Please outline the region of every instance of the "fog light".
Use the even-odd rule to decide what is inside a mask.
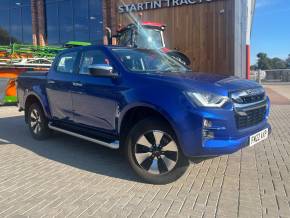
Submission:
[[[206,119],[204,119],[203,122],[203,127],[206,128],[211,128],[212,126],[212,122]]]
[[[203,138],[208,139],[213,139],[215,137],[213,132],[211,131],[203,130]]]

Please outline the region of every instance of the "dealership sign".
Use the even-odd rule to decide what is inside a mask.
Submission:
[[[140,3],[132,3],[128,4],[122,3],[123,4],[119,5],[118,10],[119,13],[126,13],[142,11],[147,10],[165,8],[174,7],[186,5],[192,5],[205,3],[209,3],[217,0],[156,0],[154,1],[148,1]]]

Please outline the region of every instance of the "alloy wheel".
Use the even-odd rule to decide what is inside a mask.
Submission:
[[[178,148],[176,143],[170,135],[165,132],[158,130],[153,130],[146,133],[140,137],[135,146],[134,152],[136,160],[140,167],[147,171],[149,173],[157,175],[164,174],[169,172],[174,169],[177,163],[178,159]]]
[[[41,131],[41,118],[39,112],[35,109],[34,108],[31,112],[30,119],[30,125],[34,133],[37,134]]]

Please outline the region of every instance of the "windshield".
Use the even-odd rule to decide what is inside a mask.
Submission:
[[[163,44],[161,32],[160,30],[144,28],[142,28],[139,33],[136,37],[136,44],[138,48],[157,49],[164,47]]]
[[[126,68],[131,71],[138,72],[165,72],[184,73],[192,70],[189,68],[162,52],[161,51],[145,49],[113,49],[114,52]]]

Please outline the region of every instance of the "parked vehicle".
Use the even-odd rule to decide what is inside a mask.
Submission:
[[[268,122],[270,104],[263,88],[255,82],[233,77],[200,73],[194,73],[187,67],[161,52],[154,50],[108,46],[84,46],[65,50],[56,57],[51,68],[48,73],[28,72],[21,74],[17,81],[18,85],[18,96],[20,110],[25,110],[25,120],[33,137],[40,140],[48,137],[52,130],[58,131],[103,145],[113,149],[123,149],[133,170],[147,182],[159,184],[172,182],[184,174],[191,159],[197,157],[214,156],[232,153],[246,146],[251,146],[267,138],[271,128]]]
[[[190,59],[183,53],[177,50],[173,50],[166,47],[164,36],[164,32],[166,28],[166,25],[160,23],[152,22],[134,22],[118,30],[116,35],[117,43],[120,46],[132,47],[136,48],[155,49],[159,50],[165,53],[171,57],[182,63],[186,65],[190,65],[191,63]],[[107,36],[110,44],[112,44],[112,36],[110,28],[106,28],[107,32]]]

